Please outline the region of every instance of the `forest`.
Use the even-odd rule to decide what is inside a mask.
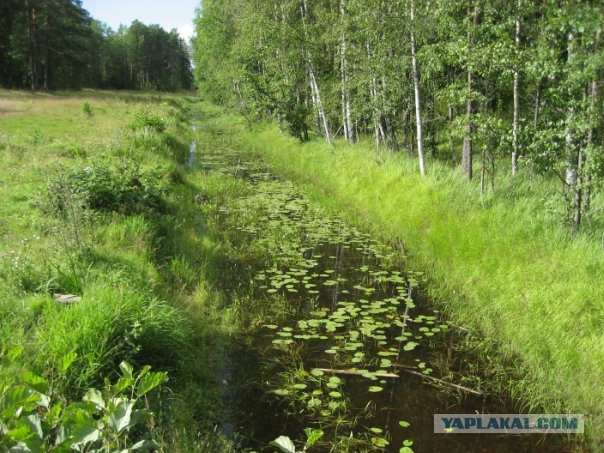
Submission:
[[[89,88],[112,89],[151,89],[169,91],[192,88],[193,83],[188,46],[175,30],[167,32],[158,25],[146,25],[136,20],[129,26],[122,26],[116,31],[96,20],[83,8],[81,0],[4,0],[0,6],[0,86],[36,90],[49,90]]]
[[[603,7],[600,1],[503,1],[491,0],[451,1],[364,1],[350,0],[316,1],[206,1],[197,19],[196,75],[200,86],[214,101],[234,106],[249,115],[267,116],[279,122],[285,130],[304,141],[319,135],[330,143],[337,136],[351,143],[374,136],[375,147],[405,151],[418,157],[419,172],[425,172],[426,155],[461,167],[466,179],[479,178],[483,189],[495,189],[497,176],[525,174],[551,174],[562,181],[567,199],[566,220],[575,232],[590,214],[591,200],[600,185],[602,173],[602,99],[600,91],[604,62],[601,40]]]

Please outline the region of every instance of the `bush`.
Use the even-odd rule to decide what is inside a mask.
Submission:
[[[140,110],[135,114],[133,119],[129,125],[130,129],[134,130],[149,129],[155,130],[156,132],[161,133],[166,130],[166,121],[157,114],[147,110]]]
[[[93,116],[93,111],[91,106],[88,102],[84,102],[82,106],[82,110],[85,115],[90,118],[91,117]]]
[[[94,162],[90,167],[71,169],[62,169],[58,171],[50,178],[47,188],[47,199],[45,204],[48,211],[57,214],[64,213],[75,203],[81,208],[88,208],[96,211],[117,212],[127,214],[163,212],[165,208],[165,204],[162,198],[163,189],[158,176],[152,172],[146,172],[130,161],[123,160],[116,166],[100,161]]]
[[[0,361],[4,367],[15,369],[15,375],[8,379],[0,379],[0,450],[5,451],[33,452],[52,451],[61,452],[78,451],[157,451],[159,446],[155,439],[154,414],[149,408],[149,399],[168,379],[166,373],[152,372],[150,367],[144,367],[137,374],[127,362],[120,363],[121,376],[113,386],[106,380],[103,391],[90,388],[80,401],[72,401],[56,389],[56,383],[61,381],[78,356],[73,352],[61,357],[50,379],[23,369],[18,361],[22,351],[14,349],[0,354]]]

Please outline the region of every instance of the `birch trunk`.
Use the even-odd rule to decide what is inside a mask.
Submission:
[[[590,101],[592,113],[591,116],[587,139],[587,147],[591,149],[593,145],[597,118],[595,111],[597,98],[599,93],[599,89],[597,81],[591,81],[590,94]],[[589,221],[589,217],[591,208],[591,174],[586,170],[584,181],[584,195],[583,214]],[[584,161],[588,158],[585,156]]]
[[[468,69],[467,76],[467,83],[468,97],[466,109],[467,119],[466,131],[463,144],[462,161],[462,174],[471,182],[473,175],[473,170],[472,166],[473,162],[473,137],[474,127],[473,123],[474,103],[472,99],[472,95],[474,75],[471,69]],[[470,25],[468,32],[468,44],[472,47],[473,36],[472,27],[476,25],[478,18],[478,13],[476,9],[472,4],[472,0],[469,3],[468,14],[469,16],[473,14],[473,25]]]
[[[342,114],[344,134],[345,138],[349,143],[353,143],[355,140],[356,134],[353,126],[348,77],[347,45],[345,28],[346,24],[346,0],[341,0],[340,3],[341,25],[341,41],[340,45],[341,49],[340,61],[341,71],[341,78]]]
[[[423,142],[423,133],[421,111],[421,103],[419,85],[419,81],[418,66],[416,52],[415,25],[415,4],[414,0],[410,0],[410,11],[411,45],[412,63],[416,116],[417,139],[419,166],[421,175],[425,176],[425,168]]]
[[[519,146],[518,142],[519,124],[520,98],[520,76],[517,62],[514,66],[514,83],[513,92],[514,104],[513,120],[512,169],[512,176],[515,178],[518,172],[518,166]],[[520,49],[520,43],[521,25],[519,17],[517,16],[515,26],[515,43],[517,53]],[[519,10],[521,5],[521,1],[519,0],[517,5]]]
[[[324,108],[321,99],[320,91],[312,62],[313,62],[312,54],[307,47],[304,52],[304,47],[303,46],[304,57],[305,57],[310,79],[311,91],[313,94],[313,101],[318,111],[320,121],[323,126],[326,140],[330,145],[334,144],[332,138]],[[301,7],[302,22],[305,41],[308,41],[308,34],[306,22],[307,13],[308,9],[307,0],[303,0],[300,5]]]
[[[385,142],[385,138],[383,141],[381,139],[384,135],[383,129],[381,125],[381,116],[380,111],[378,107],[378,102],[379,96],[377,87],[378,87],[377,77],[373,76],[371,78],[370,90],[370,94],[373,105],[373,118],[375,139],[376,149],[379,150],[381,143]],[[367,57],[370,62],[372,59],[371,45],[368,41],[366,44],[367,52]]]
[[[597,126],[598,118],[596,111],[596,105],[599,94],[599,88],[597,80],[592,80],[590,86],[589,92],[590,100],[590,108],[591,112],[590,117],[590,122],[587,140],[587,146],[591,153],[593,148],[595,130]],[[584,181],[584,194],[583,209],[584,217],[589,221],[591,206],[591,174],[589,171],[589,165],[584,165],[586,166]],[[596,37],[596,42],[594,52],[598,52],[598,46],[601,35],[602,29],[601,27],[597,32]],[[587,162],[588,155],[584,158]]]
[[[567,154],[566,159],[566,183],[573,201],[572,204],[572,226],[573,232],[577,232],[580,226],[581,218],[581,199],[580,176],[579,172],[582,161],[582,153],[578,151],[577,145],[575,142],[575,131],[573,126],[575,113],[573,107],[569,107],[566,130],[566,150]],[[568,49],[568,63],[571,63],[574,58],[574,41],[575,37],[573,32],[567,33]]]

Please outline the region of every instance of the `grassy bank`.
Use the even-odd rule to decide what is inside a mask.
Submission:
[[[455,171],[433,163],[425,179],[417,175],[416,164],[404,155],[377,153],[368,146],[347,146],[341,143],[332,148],[320,142],[302,144],[281,134],[275,127],[261,127],[251,132],[238,117],[220,115],[208,105],[208,111],[214,111],[213,127],[238,138],[241,146],[259,155],[280,173],[304,185],[306,191],[323,204],[342,211],[390,240],[400,239],[408,252],[410,265],[428,272],[430,279],[429,289],[453,321],[476,330],[485,338],[480,348],[486,356],[496,349],[497,354],[484,360],[515,368],[511,374],[522,378],[512,380],[509,373],[501,377],[500,383],[527,403],[526,410],[568,411],[588,414],[587,428],[596,444],[604,437],[604,409],[601,377],[604,371],[604,306],[604,287],[601,283],[604,272],[604,256],[598,236],[586,234],[570,239],[567,228],[559,221],[561,207],[543,196],[555,187],[551,181],[535,179],[519,181],[512,187],[503,181],[496,193],[482,197],[478,187],[468,185]]]
[[[212,242],[195,196],[199,190],[193,177],[189,179],[184,165],[191,136],[189,124],[194,99],[179,96],[111,92],[31,93],[0,91],[0,166],[3,176],[0,186],[0,342],[0,416],[9,432],[0,442],[0,450],[19,440],[37,452],[36,445],[81,441],[90,446],[95,436],[102,435],[104,449],[130,447],[139,440],[159,442],[146,447],[172,451],[229,450],[223,439],[211,434],[224,417],[216,373],[236,325],[220,291],[212,288],[211,278],[216,274]],[[148,364],[156,371],[167,372],[170,381],[143,398],[141,381],[151,383],[136,373]],[[120,417],[122,425],[107,422],[130,403],[143,417]],[[90,405],[89,388],[97,388],[109,403]],[[26,427],[25,416],[42,418],[41,429]],[[81,299],[71,304],[59,303],[54,295],[74,295]],[[130,363],[135,381],[129,382],[129,368],[119,364]],[[20,404],[24,411],[13,412]]]

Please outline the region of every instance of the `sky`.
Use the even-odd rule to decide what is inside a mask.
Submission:
[[[159,24],[167,31],[175,28],[184,39],[188,41],[194,31],[193,21],[196,8],[200,5],[200,0],[171,0],[165,1],[159,0],[83,0],[83,7],[90,12],[93,18],[105,23],[115,30],[122,24],[129,25],[137,19],[145,24]]]

